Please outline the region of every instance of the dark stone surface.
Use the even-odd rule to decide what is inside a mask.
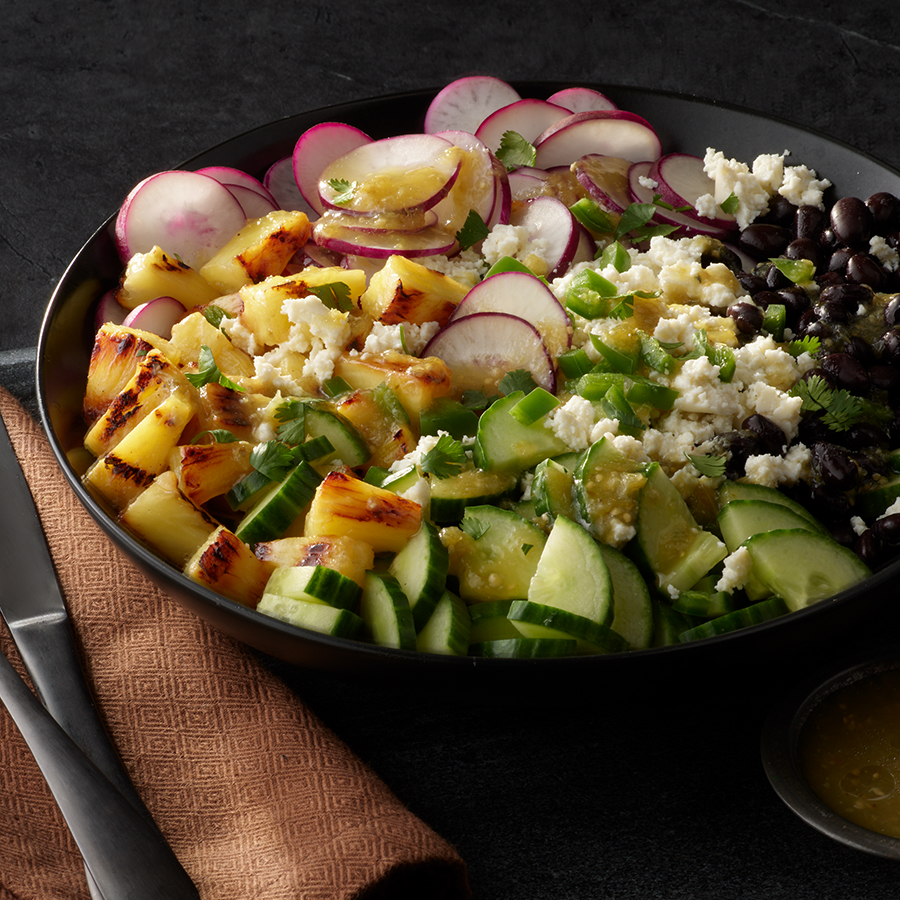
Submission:
[[[900,168],[900,28],[895,2],[847,4],[796,1],[592,3],[566,9],[555,3],[365,3],[147,5],[52,1],[7,5],[0,40],[0,298],[6,323],[0,330],[0,377],[27,402],[32,398],[31,360],[43,307],[67,263],[136,181],[247,129],[304,109],[441,84],[463,74],[485,72],[509,79],[568,79],[659,88],[727,101],[808,125]],[[412,809],[462,851],[478,898],[645,898],[838,900],[896,898],[899,872],[894,865],[834,844],[794,817],[769,788],[759,758],[760,725],[779,685],[730,691],[713,672],[687,683],[667,683],[638,698],[572,684],[573,700],[558,709],[530,707],[523,697],[497,697],[461,710],[440,701],[410,703],[408,685],[353,685],[271,663]]]

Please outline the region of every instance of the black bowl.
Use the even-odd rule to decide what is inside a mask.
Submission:
[[[900,646],[895,642],[845,660],[832,667],[827,675],[821,672],[801,682],[773,707],[765,723],[762,740],[762,755],[765,771],[772,786],[787,806],[802,819],[817,830],[842,844],[870,854],[900,861],[900,839],[884,835],[851,822],[836,813],[822,801],[809,785],[803,773],[800,761],[800,749],[804,728],[812,713],[834,692],[880,673],[900,669]]]
[[[122,529],[83,487],[66,454],[81,443],[83,432],[80,411],[92,341],[92,308],[98,298],[118,281],[122,267],[115,248],[112,217],[93,234],[63,274],[46,311],[37,351],[37,392],[41,418],[61,468],[80,500],[115,544],[168,593],[217,628],[270,655],[290,663],[352,675],[378,673],[403,677],[409,684],[433,682],[465,693],[489,684],[492,689],[573,685],[580,678],[595,683],[657,684],[660,676],[676,670],[716,673],[715,682],[742,672],[755,679],[794,659],[799,646],[807,652],[840,639],[848,627],[871,616],[888,596],[887,585],[900,574],[900,562],[890,565],[866,581],[828,601],[772,622],[693,644],[596,657],[528,661],[441,657],[386,649],[301,630],[250,610],[191,582]],[[836,195],[866,196],[883,189],[900,195],[900,174],[849,147],[806,129],[722,103],[641,88],[597,86],[622,108],[641,114],[658,130],[665,152],[675,150],[702,155],[710,145],[732,157],[752,161],[757,154],[791,151],[790,163],[807,164],[835,183]],[[319,121],[348,121],[376,138],[421,130],[426,107],[436,91],[423,91],[380,98],[297,114],[242,134],[187,161],[185,169],[217,164],[240,167],[260,177],[271,163],[291,153],[297,136]],[[524,96],[546,97],[564,84],[531,82],[515,85]]]

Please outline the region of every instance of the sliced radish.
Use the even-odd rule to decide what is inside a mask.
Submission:
[[[363,271],[365,273],[367,285],[373,274],[384,268],[386,262],[386,258],[376,258],[361,256],[354,254],[347,254],[342,259],[340,263],[341,267],[347,269],[355,269]]]
[[[328,222],[338,222],[344,229],[372,234],[387,233],[411,233],[434,228],[438,223],[438,216],[434,209],[429,210],[414,210],[409,213],[401,213],[367,216],[344,216],[325,214]]]
[[[451,322],[432,338],[421,353],[423,357],[433,356],[442,359],[451,369],[454,387],[460,390],[483,390],[487,393],[493,393],[504,376],[509,372],[520,369],[529,371],[537,384],[551,392],[555,391],[556,380],[552,362],[537,330],[528,322],[521,318],[503,313],[483,312],[464,317]]]
[[[311,219],[317,218],[318,214],[305,200],[299,190],[294,174],[293,161],[291,156],[281,158],[271,165],[264,176],[263,183],[281,209],[302,211]]]
[[[278,209],[278,205],[274,200],[270,200],[258,192],[240,185],[225,185],[240,203],[247,219],[255,219],[263,216]]]
[[[212,177],[195,172],[171,169],[149,177],[132,189],[119,211],[115,226],[117,249],[125,262],[136,253],[148,252],[157,245],[170,254],[176,255],[192,268],[199,268],[245,225],[246,219],[242,206],[229,189]]]
[[[594,110],[614,110],[618,108],[608,97],[595,90],[582,87],[570,87],[556,92],[547,98],[548,102],[567,108],[573,113]]]
[[[320,215],[324,209],[318,193],[318,183],[321,172],[336,159],[364,144],[371,143],[372,139],[359,129],[342,123],[326,122],[313,126],[301,135],[296,142],[292,157],[295,182],[301,195],[312,209]]]
[[[432,100],[425,115],[424,126],[426,132],[432,134],[447,130],[461,130],[475,134],[479,125],[493,112],[520,99],[520,95],[512,86],[498,78],[490,76],[467,76],[449,83]]]
[[[98,302],[95,314],[95,331],[99,329],[103,324],[110,323],[117,325],[123,324],[126,317],[130,311],[121,305],[116,298],[116,289],[111,289],[102,296]]]
[[[534,170],[527,167],[523,167],[508,173],[508,178],[512,200],[522,202],[542,195],[547,181],[547,174],[545,170]]]
[[[490,220],[498,199],[498,179],[505,178],[505,168],[496,164],[497,160],[485,144],[471,133],[460,131],[445,131],[435,135],[466,151],[467,156],[463,159],[459,174],[449,194],[434,207],[442,226],[448,231],[455,234],[463,225],[470,210],[474,210],[485,223]]]
[[[140,305],[131,310],[123,321],[123,325],[152,333],[167,339],[171,338],[172,332],[172,327],[186,315],[186,310],[183,304],[174,298],[167,296],[163,296]]]
[[[320,173],[318,186],[319,196],[324,208],[336,209],[343,213],[399,212],[412,209],[430,209],[449,193],[459,175],[463,156],[451,142],[432,134],[407,134],[367,143],[336,159]]]
[[[693,235],[707,235],[718,238],[722,238],[729,234],[726,230],[710,223],[706,220],[698,220],[675,211],[659,207],[654,219],[660,222],[677,226],[679,230],[674,236]],[[649,179],[651,184],[655,181],[649,174],[653,163],[649,161],[644,161],[633,164],[629,172],[629,185],[632,198],[635,202],[644,203],[653,203],[658,194],[658,188],[650,186],[645,182]]]
[[[427,228],[411,232],[392,231],[370,232],[346,227],[342,224],[320,219],[314,227],[314,241],[321,247],[343,254],[354,254],[382,259],[395,254],[411,258],[441,254],[449,254],[457,248],[456,238],[439,228]]]
[[[312,241],[308,241],[292,259],[290,265],[299,270],[310,266],[323,267],[334,267],[343,265],[345,258],[342,254],[320,247]]]
[[[496,157],[492,156],[492,163],[495,179],[494,205],[490,216],[486,223],[490,229],[499,224],[507,224],[510,219],[512,204],[511,188],[506,168]]]
[[[258,193],[273,203],[276,202],[263,183],[248,173],[234,167],[222,166],[211,166],[199,169],[196,171],[214,178],[227,187],[239,186]]]
[[[597,246],[595,241],[591,234],[585,226],[576,221],[576,228],[578,231],[578,245],[571,261],[571,266],[578,263],[592,261],[595,257]]]
[[[579,238],[575,219],[567,207],[559,200],[553,197],[545,196],[530,200],[513,210],[510,216],[510,224],[526,228],[529,242],[542,242],[546,245],[541,254],[548,266],[547,278],[551,280],[562,275],[570,264],[578,246]]]
[[[571,115],[571,111],[549,102],[537,99],[529,98],[516,101],[492,113],[479,126],[475,135],[495,153],[499,148],[504,134],[509,131],[515,132],[531,143],[541,134],[558,121]]]
[[[632,163],[625,159],[597,154],[589,154],[582,157],[572,164],[572,169],[578,181],[594,201],[611,212],[620,213],[632,202],[629,185],[628,174]]]
[[[574,114],[553,125],[536,140],[536,167],[549,168],[558,165],[568,165],[588,153],[598,153],[625,158],[633,162],[657,159],[661,153],[661,143],[655,131],[647,121],[634,113],[618,110],[592,110]]]
[[[571,345],[571,325],[567,312],[550,290],[540,279],[523,272],[510,271],[492,276],[473,287],[456,308],[450,318],[451,322],[474,314],[492,312],[505,313],[523,318],[535,327],[552,357],[556,357]]]
[[[649,176],[658,183],[658,191],[664,201],[676,207],[690,206],[689,210],[683,211],[686,216],[697,219],[703,223],[725,229],[736,230],[738,226],[735,217],[718,209],[714,217],[703,216],[695,209],[698,198],[707,194],[715,194],[715,182],[705,172],[703,159],[697,156],[681,153],[670,153],[659,158],[650,169]]]

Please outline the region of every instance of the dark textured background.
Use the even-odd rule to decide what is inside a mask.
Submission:
[[[33,350],[44,305],[69,260],[136,181],[247,129],[296,112],[374,95],[442,85],[460,75],[481,72],[513,79],[568,79],[657,88],[724,100],[820,130],[900,169],[900,14],[894,1],[863,4],[785,0],[571,4],[545,3],[281,3],[153,4],[136,13],[130,4],[49,0],[6,5],[0,30],[0,295],[5,325],[0,330],[0,378],[27,402],[31,402]],[[538,707],[521,696],[474,697],[471,708],[448,707],[439,697],[409,702],[409,685],[351,685],[271,663],[419,815],[462,850],[478,898],[660,898],[794,900],[894,900],[900,892],[897,866],[833,844],[788,812],[768,786],[759,758],[760,725],[780,686],[765,679],[766,661],[760,660],[760,681],[727,685],[716,671],[662,684],[634,699],[604,685],[571,686],[571,695]]]

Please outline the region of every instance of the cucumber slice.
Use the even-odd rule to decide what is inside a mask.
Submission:
[[[447,655],[466,656],[468,651],[471,627],[471,619],[467,605],[458,597],[449,591],[444,591],[437,603],[431,616],[418,634],[416,647],[419,651]]]
[[[582,454],[574,473],[574,494],[579,520],[587,523],[592,534],[602,543],[618,546],[622,544],[621,529],[636,522],[639,496],[647,480],[643,465],[625,455],[605,436],[595,443]]]
[[[458,401],[443,397],[436,400],[429,406],[420,412],[420,430],[423,435],[437,435],[444,430],[457,440],[474,436],[477,430],[478,417],[475,411],[465,406]]]
[[[673,646],[679,643],[680,635],[695,625],[694,621],[689,617],[673,609],[667,602],[654,599],[652,601],[654,612],[654,629],[652,643],[653,647]]]
[[[266,591],[289,598],[315,603],[320,603],[355,611],[362,589],[354,580],[333,569],[320,565],[313,566],[280,566],[273,571],[266,585]]]
[[[411,488],[419,481],[421,477],[416,466],[414,465],[399,471],[391,473],[385,476],[380,482],[379,486],[398,494],[401,494]]]
[[[473,452],[476,466],[486,470],[501,470],[519,473],[534,466],[540,461],[567,452],[570,448],[541,421],[526,426],[515,419],[510,411],[525,395],[523,391],[516,391],[494,402],[480,417]]]
[[[744,482],[726,481],[719,488],[717,497],[720,510],[733,500],[757,500],[780,504],[790,509],[793,513],[806,519],[809,524],[823,533],[828,533],[827,529],[801,504],[793,500],[778,490],[767,486]]]
[[[372,641],[378,645],[397,649],[416,650],[416,635],[412,612],[407,599],[396,578],[385,573],[368,572],[360,600],[359,611]]]
[[[577,643],[574,639],[544,638],[521,638],[496,640],[470,644],[469,655],[482,657],[505,658],[534,658],[565,657],[575,655]]]
[[[657,462],[647,466],[647,482],[639,494],[637,533],[637,553],[657,588],[664,594],[688,590],[694,585],[727,555],[727,547],[715,536],[699,527],[681,495]]]
[[[524,638],[550,638],[575,639],[577,643],[577,653],[588,654],[621,652],[628,649],[628,642],[613,630],[592,620],[560,608],[523,600],[512,601],[508,617]]]
[[[562,609],[601,625],[609,625],[613,616],[612,581],[599,545],[583,527],[560,515],[554,523],[529,586],[526,598],[533,603]]]
[[[487,505],[467,507],[459,530],[450,529],[448,548],[450,556],[450,570],[458,579],[460,596],[468,602],[480,602],[505,599],[521,599],[527,595],[530,582],[536,571],[547,538],[542,530],[513,511]]]
[[[322,458],[317,462],[328,462],[338,459],[346,465],[351,467],[363,465],[369,459],[370,453],[368,446],[363,438],[352,424],[340,415],[315,405],[307,404],[305,412],[305,425],[307,438],[327,437],[334,448],[333,452]]]
[[[735,605],[731,595],[724,591],[712,592],[690,590],[682,592],[672,604],[673,609],[688,616],[709,619],[729,614],[735,611]]]
[[[512,639],[520,637],[520,633],[507,616],[513,600],[500,600],[473,604],[468,607],[471,621],[470,642],[475,643],[504,639]]]
[[[517,477],[514,473],[503,471],[484,471],[473,467],[443,479],[433,478],[429,480],[431,485],[429,515],[435,523],[446,525],[458,523],[462,518],[468,506],[492,503],[511,490],[517,484]]]
[[[449,563],[448,552],[441,541],[437,529],[429,522],[423,521],[419,529],[392,560],[388,569],[389,574],[396,578],[408,601],[416,629],[421,629],[429,620],[445,589]]]
[[[785,601],[778,597],[772,597],[767,599],[695,626],[681,632],[678,636],[678,642],[683,643],[705,639],[762,623],[781,616],[789,611]]]
[[[611,624],[612,630],[621,635],[628,643],[631,649],[645,649],[651,645],[654,625],[653,609],[647,584],[636,565],[621,552],[605,544],[598,544],[612,581],[614,615]]]
[[[532,486],[532,495],[534,499],[535,513],[540,516],[547,515],[551,523],[559,514],[574,520],[577,516],[573,494],[574,478],[571,471],[554,459],[547,459],[537,465]]]
[[[303,460],[279,483],[274,483],[263,491],[235,530],[236,537],[249,544],[278,539],[291,526],[301,513],[304,507],[311,502],[322,479],[308,463]]]
[[[753,561],[754,573],[771,593],[782,598],[792,612],[832,596],[858,583],[871,575],[871,571],[854,552],[844,547],[829,536],[801,529],[783,529],[758,534],[748,539],[745,544]]]
[[[266,592],[256,607],[257,611],[296,626],[325,634],[352,639],[360,639],[364,631],[364,622],[359,616],[349,610],[320,603],[305,601]]]

